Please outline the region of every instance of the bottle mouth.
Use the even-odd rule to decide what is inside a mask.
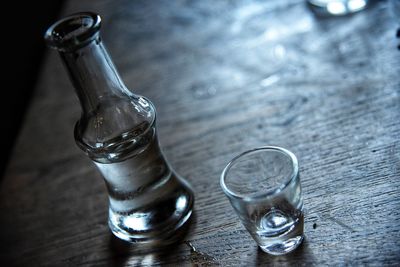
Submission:
[[[101,19],[99,15],[91,12],[82,12],[78,13],[75,13],[57,21],[52,25],[48,29],[45,34],[44,38],[48,47],[64,52],[72,51],[82,47],[86,45],[95,39],[100,35],[98,34],[101,24]]]

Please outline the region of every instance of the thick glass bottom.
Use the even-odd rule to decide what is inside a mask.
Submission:
[[[187,195],[183,195],[175,199],[175,209],[171,209],[162,205],[153,207],[147,210],[136,211],[131,213],[118,213],[109,208],[109,226],[113,234],[119,238],[128,242],[153,245],[167,245],[175,242],[180,236],[179,230],[188,222],[190,217],[191,217],[193,205],[193,199]]]
[[[281,242],[273,243],[266,245],[260,246],[261,250],[269,254],[276,255],[283,255],[293,251],[294,250],[301,244],[304,238],[303,234],[302,236],[297,236]]]

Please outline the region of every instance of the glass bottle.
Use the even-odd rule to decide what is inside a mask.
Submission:
[[[191,215],[194,201],[194,194],[189,185],[170,168],[159,147],[156,130],[156,112],[152,103],[144,97],[134,94],[126,88],[102,43],[100,33],[101,18],[97,14],[85,12],[71,15],[54,23],[46,32],[45,39],[48,46],[58,51],[74,86],[82,108],[82,115],[75,125],[74,136],[77,144],[90,158],[102,173],[108,190],[109,204],[109,227],[117,237],[131,242],[156,244],[173,240],[174,233],[186,223]]]

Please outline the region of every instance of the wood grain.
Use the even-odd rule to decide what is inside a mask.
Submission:
[[[72,129],[81,112],[71,84],[56,53],[48,52],[35,93],[7,171],[0,188],[0,234],[2,246],[0,260],[2,266],[253,266],[279,265],[298,266],[350,265],[395,266],[400,263],[400,82],[400,63],[395,34],[397,26],[389,11],[387,2],[380,2],[355,15],[337,18],[319,18],[309,11],[303,1],[85,1],[69,0],[63,14],[86,10],[97,12],[103,17],[103,38],[127,86],[136,93],[150,98],[157,108],[159,137],[165,154],[173,167],[193,185],[196,195],[195,214],[183,240],[172,247],[150,250],[128,245],[113,238],[107,227],[107,195],[101,176],[90,161],[74,144]],[[240,223],[219,186],[219,176],[224,166],[232,157],[246,149],[267,144],[282,146],[294,152],[299,159],[305,206],[305,242],[298,250],[286,256],[274,257],[261,252]]]

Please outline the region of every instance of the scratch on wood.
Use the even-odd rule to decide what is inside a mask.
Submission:
[[[329,216],[324,216],[328,219],[336,223],[342,227],[352,232],[358,232],[355,229],[339,220],[333,217]]]

